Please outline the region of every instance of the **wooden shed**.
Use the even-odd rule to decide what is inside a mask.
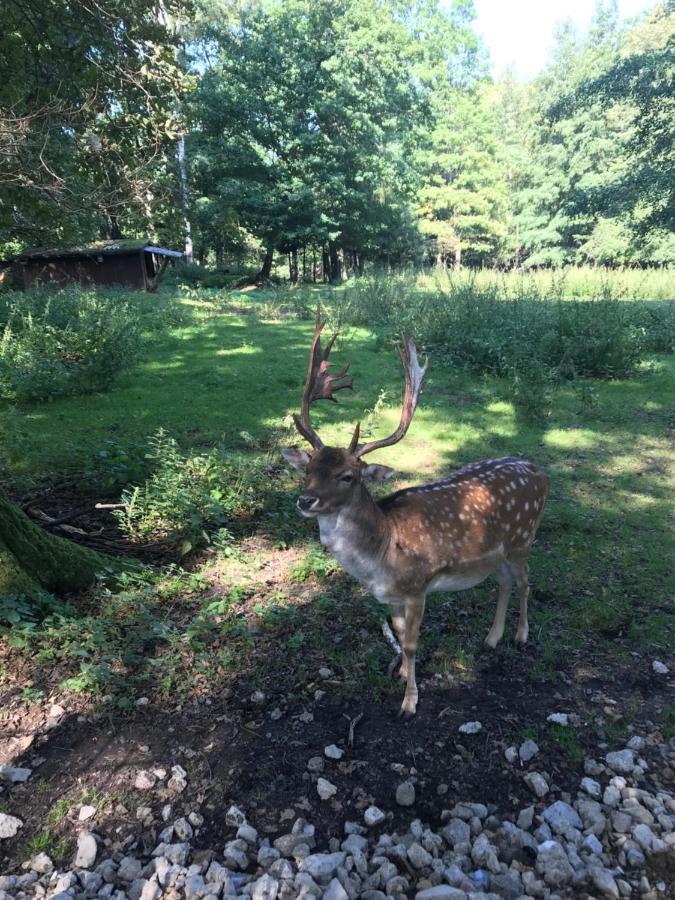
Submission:
[[[46,284],[62,285],[75,282],[82,284],[119,285],[138,290],[155,291],[169,261],[182,258],[183,253],[155,246],[147,239],[121,239],[96,242],[88,245],[68,248],[33,249],[23,252],[15,258],[13,268],[15,284],[23,289]]]

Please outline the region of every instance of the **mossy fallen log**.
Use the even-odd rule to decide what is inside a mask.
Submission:
[[[83,590],[89,587],[99,575],[112,578],[123,570],[129,568],[129,564],[77,544],[48,532],[33,523],[25,513],[0,493],[0,594],[35,596],[42,591],[58,594],[64,594]]]

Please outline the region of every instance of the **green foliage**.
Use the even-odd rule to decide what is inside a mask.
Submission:
[[[253,275],[253,271],[245,272],[240,271],[232,273],[211,270],[197,264],[179,263],[168,274],[167,279],[168,283],[202,286],[206,288],[215,288],[230,289],[248,282]]]
[[[133,306],[124,299],[121,293],[102,294],[93,290],[66,289],[55,292],[48,289],[0,294],[0,397],[19,401],[43,401],[54,397],[99,391],[109,388],[117,375],[134,361],[140,347],[140,319]]]
[[[306,552],[303,559],[292,567],[290,573],[292,580],[303,582],[312,577],[322,580],[334,573],[339,569],[334,559],[327,554],[322,548],[315,546],[311,546]]]
[[[161,541],[177,545],[182,555],[209,542],[212,533],[223,528],[235,518],[251,513],[263,503],[268,488],[262,463],[214,449],[204,454],[185,454],[174,439],[161,429],[149,442],[147,458],[153,473],[143,484],[126,488],[121,496],[125,509],[115,511],[121,528],[133,541],[148,542]]]
[[[481,374],[486,372],[513,378],[517,395],[531,396],[532,388],[538,384],[544,398],[544,382],[549,378],[587,377],[612,378],[634,374],[647,348],[645,330],[636,324],[635,315],[629,305],[611,298],[585,301],[565,300],[547,301],[530,294],[503,299],[496,286],[479,287],[471,281],[448,280],[434,290],[419,291],[414,281],[406,278],[391,280],[384,291],[379,280],[364,278],[352,288],[347,316],[356,323],[391,329],[402,327],[426,344],[435,345],[449,364],[463,366]],[[664,332],[656,325],[660,340]],[[651,319],[651,309],[643,314]]]
[[[179,61],[180,38],[178,24],[192,8],[191,0],[163,0],[161,7],[141,0],[114,0],[94,6],[85,0],[40,0],[38,11],[11,4],[5,11],[0,43],[0,181],[3,185],[3,202],[0,206],[0,243],[18,238],[23,246],[72,241],[105,233],[110,237],[120,238],[125,227],[143,234],[161,229],[167,238],[176,221],[172,159],[180,125],[176,100],[190,87]]]

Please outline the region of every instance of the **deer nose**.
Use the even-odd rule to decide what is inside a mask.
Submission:
[[[303,511],[308,511],[312,509],[318,502],[318,498],[314,496],[310,495],[303,494],[298,497],[297,504],[298,508]]]

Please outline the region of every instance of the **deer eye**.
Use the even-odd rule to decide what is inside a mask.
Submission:
[[[338,480],[343,483],[348,484],[352,482],[354,477],[353,473],[350,472],[346,472],[339,476]]]

